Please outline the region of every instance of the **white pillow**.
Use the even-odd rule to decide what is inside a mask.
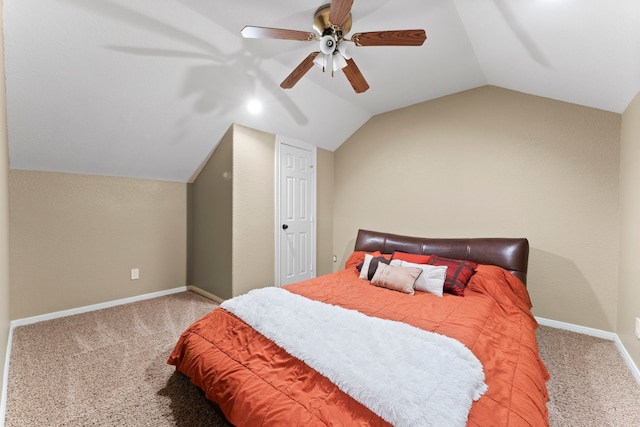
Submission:
[[[409,262],[402,260],[392,260],[390,265],[405,267],[412,267],[421,268],[423,271],[415,282],[414,289],[417,291],[428,292],[437,296],[442,297],[443,295],[443,287],[446,276],[447,266],[437,266],[425,264],[418,264]]]

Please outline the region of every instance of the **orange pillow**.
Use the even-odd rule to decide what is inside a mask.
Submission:
[[[364,261],[364,257],[367,252],[363,251],[354,251],[349,257],[345,263],[344,269],[349,269],[355,267],[360,264]]]
[[[393,254],[392,260],[400,260],[405,261],[416,264],[428,264],[431,259],[431,255],[416,254],[399,251],[395,250]]]
[[[374,257],[382,256],[389,261],[391,258],[391,254],[383,254],[379,251],[372,252],[360,251],[354,251],[349,257],[345,263],[345,269],[356,267],[361,264],[362,264],[364,260],[365,254],[370,254]]]

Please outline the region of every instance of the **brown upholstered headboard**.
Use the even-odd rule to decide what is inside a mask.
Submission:
[[[395,250],[413,253],[428,254],[433,254],[449,258],[468,260],[478,263],[494,265],[504,268],[513,274],[526,284],[528,261],[529,246],[527,238],[421,238],[364,230],[359,230],[355,245],[355,250],[371,252],[379,250],[383,253],[391,253]]]

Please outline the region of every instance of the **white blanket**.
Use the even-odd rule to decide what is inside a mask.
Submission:
[[[359,312],[311,300],[279,288],[262,288],[226,301],[221,305],[288,352],[328,378],[343,391],[385,420],[396,426],[465,426],[471,406],[487,389],[482,365],[469,349],[457,340],[422,330],[406,324],[367,316]]]

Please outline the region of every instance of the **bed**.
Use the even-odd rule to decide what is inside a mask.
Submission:
[[[207,398],[217,404],[230,423],[237,426],[330,425],[386,426],[391,425],[548,426],[546,379],[550,378],[538,352],[535,331],[537,326],[526,287],[529,245],[525,238],[436,239],[412,237],[359,229],[354,250],[341,271],[280,288],[266,288],[229,300],[189,327],[179,339],[168,361],[204,392]],[[442,294],[388,287],[382,274],[414,275],[422,267],[422,275],[447,271]],[[470,275],[463,277],[471,265]]]

